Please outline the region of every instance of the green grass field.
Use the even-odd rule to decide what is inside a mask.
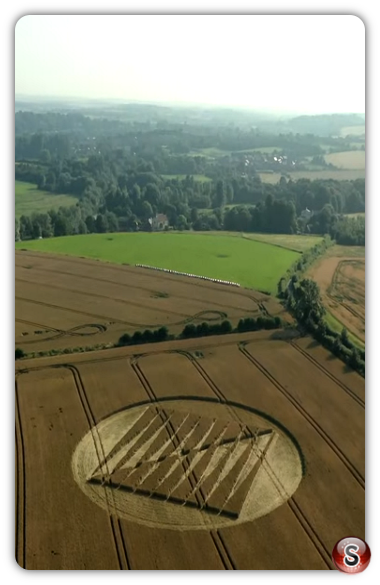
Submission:
[[[190,232],[194,235],[215,236],[219,237],[224,236],[254,240],[272,245],[282,247],[297,252],[303,252],[309,249],[323,240],[323,236],[305,235],[297,235],[257,233],[248,233],[225,231],[204,231]],[[206,215],[214,212],[211,209],[199,210]],[[177,233],[181,234],[184,232],[174,231],[171,233]],[[234,207],[234,205],[228,205],[225,207],[229,208]]]
[[[172,179],[176,179],[181,180],[185,179],[189,175],[184,174],[163,174],[162,177],[169,180]],[[193,174],[195,175],[190,175],[190,176],[194,178],[195,181],[206,182],[210,182],[212,179],[204,175],[198,174]]]
[[[335,245],[327,249],[323,257],[333,257],[354,258],[361,258],[365,259],[365,246],[353,246]]]
[[[337,170],[295,171],[288,174],[294,182],[302,178],[313,180],[332,179],[340,181],[345,180],[354,180],[360,178],[365,178],[365,169],[339,169]],[[274,184],[278,183],[282,175],[281,173],[259,173],[260,177],[263,182]]]
[[[317,236],[300,235],[270,234],[252,233],[244,234],[245,238],[254,240],[278,246],[299,252],[303,252],[309,249],[315,245],[323,241],[323,237]]]
[[[45,213],[51,209],[57,209],[62,206],[66,207],[77,203],[77,198],[67,195],[57,195],[44,191],[38,190],[35,185],[25,182],[15,181],[15,213],[16,217],[20,217],[22,215],[29,215],[34,212],[41,213]]]
[[[334,331],[341,333],[344,326],[341,322],[337,319],[327,310],[324,318],[328,326]],[[347,330],[348,337],[350,341],[356,345],[360,350],[365,350],[365,343],[356,336],[351,331]]]
[[[238,282],[243,286],[275,293],[279,279],[299,255],[297,252],[249,239],[219,235],[212,236],[184,233],[116,233],[112,234],[97,234],[73,236],[40,240],[17,242],[16,248],[87,257],[111,262],[132,264],[139,263]]]

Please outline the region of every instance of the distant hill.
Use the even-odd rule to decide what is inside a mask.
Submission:
[[[339,135],[342,128],[352,126],[362,126],[365,122],[365,114],[323,114],[321,115],[304,115],[293,118],[288,121],[289,130],[295,133],[312,134],[324,136],[335,135]]]

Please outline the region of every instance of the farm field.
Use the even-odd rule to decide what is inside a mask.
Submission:
[[[269,234],[248,233],[243,237],[250,239],[267,243],[299,252],[303,252],[322,242],[323,238],[319,236],[297,235]]]
[[[293,181],[303,178],[313,180],[331,179],[339,181],[346,180],[353,180],[361,178],[365,178],[365,169],[340,169],[336,170],[296,171],[289,173],[289,175]],[[274,184],[278,183],[282,175],[281,173],[259,173],[261,180],[268,183]]]
[[[315,280],[320,287],[323,303],[332,316],[336,320],[364,344],[365,340],[365,249],[360,247],[334,246],[308,270],[307,276]]]
[[[116,342],[125,331],[131,334],[138,330],[153,329],[166,326],[172,334],[179,334],[187,323],[219,323],[228,318],[235,327],[241,318],[270,314],[290,318],[274,298],[256,291],[130,266],[124,266],[65,256],[57,256],[35,252],[15,251],[15,312],[16,316],[15,339],[16,346],[28,353],[73,347],[84,347]]]
[[[342,127],[340,132],[341,136],[351,136],[349,135],[356,136],[364,136],[365,134],[365,124],[361,125],[351,126]]]
[[[62,206],[65,207],[77,204],[77,199],[69,195],[59,195],[37,189],[33,184],[15,180],[15,214],[17,218],[23,215],[29,215],[33,213],[45,213],[52,209],[57,209]]]
[[[216,147],[210,147],[192,151],[186,155],[194,157],[198,156],[202,156],[206,158],[217,158],[239,154],[262,153],[270,154],[276,151],[281,152],[283,148],[274,146],[265,146],[261,147],[249,148],[241,150],[223,150]]]
[[[231,150],[223,150],[216,147],[207,147],[209,148],[198,149],[200,150],[193,151],[189,154],[192,156],[204,156],[207,158],[215,158],[219,157],[228,156],[231,154]]]
[[[35,360],[19,360],[16,365],[16,560],[25,569],[115,569],[119,570],[180,569],[335,570],[330,554],[334,544],[346,533],[365,539],[364,456],[365,427],[364,406],[364,380],[308,337],[284,341],[269,331],[145,345],[140,355],[135,347]]]
[[[246,233],[240,232],[218,231],[198,231],[193,235],[218,236],[226,236],[254,240],[289,249],[298,252],[304,252],[322,241],[323,237],[314,235],[294,234],[281,234],[259,233],[254,233],[250,232]],[[226,208],[231,208],[235,205],[227,205]]]
[[[365,169],[365,152],[360,150],[353,150],[355,151],[350,151],[328,154],[324,155],[326,162],[332,164],[338,168],[342,169],[363,170]]]
[[[70,236],[41,240],[17,242],[16,249],[23,249],[71,255],[103,260],[120,264],[144,264],[236,282],[243,286],[271,293],[276,291],[278,281],[283,274],[298,257],[298,252],[281,248],[266,243],[240,238],[224,236],[210,236],[188,233],[114,233],[112,234],[93,234],[81,236]]]
[[[365,217],[365,212],[355,212],[357,213],[343,214],[347,217]]]

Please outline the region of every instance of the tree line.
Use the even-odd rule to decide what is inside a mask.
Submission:
[[[327,324],[324,318],[326,313],[321,300],[319,288],[315,281],[308,279],[302,279],[300,282],[295,276],[291,281],[284,294],[286,301],[286,306],[290,313],[294,315],[300,325],[304,328],[326,348],[352,368],[365,377],[365,351],[358,349],[349,339],[347,331],[344,327],[340,333],[331,329]]]
[[[102,191],[101,186],[88,176],[83,181],[84,189],[77,204],[69,208],[23,216],[16,223],[16,233],[21,240],[35,238],[90,233],[100,233],[124,231],[150,230],[149,219],[157,213],[166,213],[171,228],[181,230],[192,229],[197,231],[224,230],[244,232],[328,234],[341,245],[365,245],[365,217],[346,217],[335,211],[331,203],[327,203],[306,222],[298,215],[295,202],[290,197],[281,197],[281,184],[269,191],[264,200],[259,200],[255,205],[227,205],[227,201],[234,201],[233,184],[226,184],[220,180],[215,183],[200,183],[189,177],[183,180],[163,181],[150,172],[144,171],[119,176],[117,184],[111,184]],[[205,204],[207,208],[198,208]]]
[[[29,356],[21,347],[15,348],[15,358],[16,360],[28,357],[41,357],[45,355],[57,355],[61,353],[74,353],[114,347],[120,347],[132,345],[138,345],[150,343],[157,343],[170,340],[196,338],[214,335],[219,335],[252,331],[278,329],[284,326],[279,317],[271,317],[268,316],[264,317],[241,319],[235,329],[229,320],[225,320],[219,324],[210,324],[203,322],[197,325],[193,324],[187,324],[178,336],[171,334],[167,327],[163,326],[155,330],[147,329],[143,331],[135,331],[133,334],[125,333],[120,337],[116,344],[109,343],[104,345],[98,344],[92,347],[88,347],[66,348],[62,350],[53,350],[37,352]]]
[[[39,214],[30,221],[22,218],[19,233],[22,239],[59,235],[113,231],[130,231],[149,228],[147,220],[157,213],[165,213],[174,229],[253,231],[285,233],[329,233],[343,243],[363,239],[360,226],[342,218],[342,214],[363,212],[365,208],[365,179],[350,181],[293,179],[282,176],[278,184],[263,183],[258,172],[260,164],[271,164],[266,153],[247,152],[243,150],[271,146],[288,155],[287,159],[305,154],[322,157],[324,151],[319,146],[320,138],[312,135],[279,134],[264,132],[254,128],[228,127],[198,120],[188,124],[160,120],[160,110],[152,109],[152,119],[144,121],[126,117],[124,121],[89,117],[77,112],[64,113],[52,112],[44,113],[16,112],[16,179],[31,182],[41,189],[53,193],[69,194],[77,197],[79,211],[49,213],[49,218]],[[227,149],[226,156],[214,157],[203,152],[207,148]],[[323,141],[344,149],[344,140],[325,137]],[[315,213],[309,221],[299,221],[301,214],[307,208]],[[193,175],[206,175],[207,180],[197,181]],[[164,175],[186,175],[180,179]]]
[[[108,138],[108,145],[133,148],[146,153],[164,146],[172,152],[187,153],[196,149],[215,147],[227,152],[272,147],[305,155],[323,154],[322,144],[340,150],[351,149],[351,138],[339,137],[341,127],[364,123],[363,119],[353,118],[348,115],[316,116],[306,116],[280,123],[266,122],[254,113],[246,113],[234,111],[208,112],[198,112],[132,104],[119,106],[119,110],[92,108],[92,115],[88,115],[88,110],[34,112],[23,109],[16,112],[15,119],[16,147],[19,155],[25,155],[25,148],[28,148],[27,156],[39,156],[38,143],[29,144],[25,137],[34,135],[46,137],[62,134],[69,138],[71,148],[76,148],[88,139]]]
[[[325,236],[322,242],[304,252],[301,256],[278,282],[277,295],[283,301],[286,308],[297,320],[299,326],[307,331],[325,347],[364,377],[365,373],[365,351],[359,349],[350,341],[346,328],[339,333],[331,329],[325,321],[326,311],[322,303],[319,287],[316,282],[303,276],[306,269],[334,243],[329,236]]]

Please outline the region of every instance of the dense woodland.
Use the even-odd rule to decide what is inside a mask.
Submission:
[[[305,116],[279,123],[272,120],[250,120],[248,114],[239,114],[236,119],[228,112],[186,114],[181,122],[181,112],[175,109],[132,105],[109,110],[73,111],[16,111],[15,126],[16,179],[33,183],[40,189],[55,194],[72,194],[79,200],[75,206],[21,217],[16,223],[16,239],[42,238],[82,233],[147,230],[151,228],[148,219],[159,213],[166,213],[171,229],[188,230],[225,230],[249,232],[330,234],[338,243],[364,245],[364,217],[347,217],[343,214],[359,213],[365,211],[365,182],[363,178],[352,181],[291,179],[292,171],[308,168],[323,169],[326,165],[323,153],[365,148],[355,136],[355,147],[351,146],[354,137],[341,138],[334,134],[339,126],[364,122],[351,117]],[[262,183],[258,172],[264,172],[281,172],[282,176],[278,184]],[[333,129],[322,136],[309,132],[316,127]],[[304,218],[301,213],[307,208],[314,213],[310,217]],[[269,156],[267,150],[270,146],[277,156]],[[183,175],[176,178],[167,175]],[[279,126],[286,131],[278,132]]]

